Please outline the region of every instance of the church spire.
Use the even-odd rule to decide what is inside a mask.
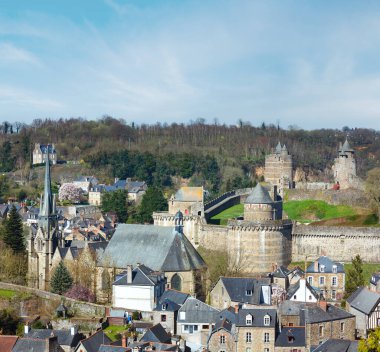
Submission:
[[[48,152],[46,155],[45,166],[45,170],[44,189],[44,193],[42,201],[43,202],[41,208],[40,216],[48,216],[52,215],[53,207],[53,200],[51,188],[50,164],[49,154]]]

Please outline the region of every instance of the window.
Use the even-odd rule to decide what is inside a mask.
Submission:
[[[162,304],[162,310],[166,310],[166,304]]]
[[[206,325],[202,325],[202,329],[205,330],[209,329],[209,325],[205,324]]]
[[[246,317],[246,325],[252,325],[252,315],[248,314]]]
[[[310,276],[308,278],[308,282],[312,287],[313,283],[313,278],[314,277]]]
[[[181,277],[177,274],[174,274],[172,278],[171,279],[171,288],[175,290],[180,291],[182,290],[182,281]]]
[[[226,336],[222,335],[220,337],[220,344],[225,344],[225,337]]]
[[[265,326],[269,326],[270,324],[270,316],[269,315],[265,315],[264,318],[264,324]]]
[[[267,333],[264,333],[264,342],[267,343],[269,342],[269,333],[265,332]]]
[[[325,285],[325,278],[326,277],[322,276],[320,277],[319,278],[319,284],[320,286]]]
[[[181,320],[185,320],[186,318],[186,312],[180,312],[179,315],[179,319]]]
[[[331,295],[331,297],[334,301],[336,298],[336,290],[332,290]]]
[[[332,286],[337,286],[337,278],[338,277],[334,276],[332,278],[331,284],[332,282]]]
[[[295,296],[294,294],[293,299],[296,300],[297,298],[296,294]]]
[[[245,351],[248,352],[252,352],[251,348],[247,347]]]
[[[337,265],[333,265],[332,267],[332,271],[333,273],[337,273]]]
[[[320,272],[325,272],[325,266],[324,265],[320,265]]]
[[[323,337],[324,332],[324,328],[323,325],[320,325],[319,328],[319,336],[322,337]]]
[[[246,335],[246,341],[247,343],[251,343],[252,341],[252,336],[251,332],[247,332]]]
[[[194,331],[198,331],[198,325],[194,325],[194,327],[193,325]]]
[[[183,332],[190,333],[188,334],[193,334],[193,332],[198,330],[198,326],[196,325],[184,325],[183,328]]]
[[[167,317],[165,316],[167,315],[161,315],[161,322],[166,322]]]
[[[342,322],[340,324],[340,329],[341,333],[343,333],[345,329],[345,324],[346,323]]]
[[[252,290],[246,290],[246,295],[248,296],[252,296]]]
[[[264,352],[269,352],[271,350],[268,348],[264,348]]]

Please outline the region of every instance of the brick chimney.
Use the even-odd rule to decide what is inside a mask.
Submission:
[[[235,310],[235,314],[238,314],[239,310],[239,305],[236,305],[234,306]]]
[[[127,283],[130,284],[132,283],[132,265],[127,265]]]
[[[319,272],[318,264],[318,260],[315,260],[314,265],[314,272]]]
[[[320,300],[319,303],[320,308],[325,311],[327,311],[327,302],[324,300]]]
[[[125,333],[124,335],[123,333],[122,338],[122,347],[126,348],[128,343],[128,339]]]

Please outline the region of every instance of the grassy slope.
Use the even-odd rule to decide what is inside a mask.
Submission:
[[[227,220],[230,219],[238,217],[243,215],[244,211],[244,205],[242,204],[237,204],[225,210],[211,218],[211,222],[215,224],[225,225],[227,224]]]
[[[121,326],[111,325],[104,329],[105,334],[113,341],[115,341],[119,339],[121,334],[127,330],[125,326]]]
[[[331,205],[323,201],[315,200],[303,200],[301,201],[290,201],[284,203],[284,210],[287,214],[290,219],[295,220],[301,222],[310,222],[322,220],[352,216],[356,216],[356,211],[352,208],[348,206],[338,205]]]
[[[17,294],[17,292],[11,290],[1,289],[0,290],[0,298],[7,299],[9,299],[13,297]]]

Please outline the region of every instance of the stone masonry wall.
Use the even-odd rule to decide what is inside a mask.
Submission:
[[[346,262],[350,262],[355,255],[359,254],[364,262],[369,262],[380,263],[380,228],[368,227],[350,227],[316,226],[298,225],[293,227],[292,242],[292,261],[304,261],[307,254],[307,260],[314,260],[322,255],[326,255],[337,261]]]

